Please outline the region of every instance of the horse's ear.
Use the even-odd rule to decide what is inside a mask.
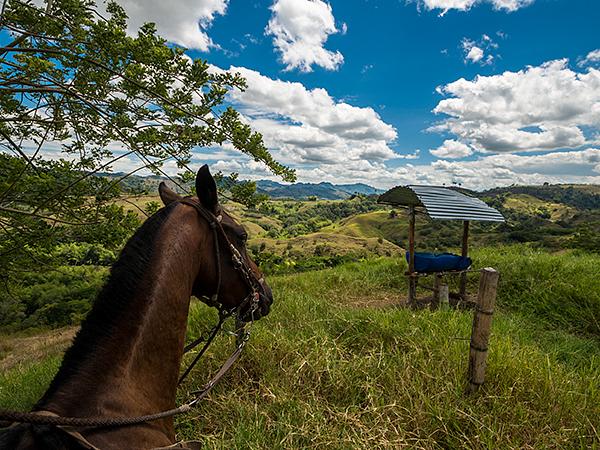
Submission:
[[[165,206],[166,206],[175,201],[181,200],[181,197],[172,190],[162,181],[159,185],[158,189],[160,197]]]
[[[198,171],[195,182],[196,192],[202,205],[207,209],[214,212],[218,204],[218,196],[216,183],[207,166],[205,163]]]

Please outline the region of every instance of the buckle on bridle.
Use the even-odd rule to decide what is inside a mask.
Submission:
[[[232,261],[236,269],[241,269],[242,267],[242,262],[241,258],[236,255],[237,254],[232,254]]]

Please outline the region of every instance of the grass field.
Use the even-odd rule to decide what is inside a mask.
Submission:
[[[240,361],[197,410],[176,420],[179,438],[203,440],[205,448],[231,449],[322,448],[341,449],[352,448],[600,448],[600,281],[597,276],[600,257],[574,254],[550,255],[521,246],[482,250],[473,254],[478,267],[493,266],[501,270],[501,283],[493,328],[486,383],[478,395],[465,396],[468,342],[472,317],[471,311],[415,311],[397,307],[405,296],[404,264],[400,259],[382,258],[344,265],[332,269],[270,278],[276,300],[272,314],[253,325],[252,338]],[[59,364],[58,352],[43,359],[24,361],[0,375],[0,406],[27,409],[43,391]],[[231,337],[221,337],[181,391],[181,398],[208,380],[233,348]],[[200,303],[193,303],[188,330],[193,336],[206,329],[216,313]],[[478,281],[471,275],[471,292]]]

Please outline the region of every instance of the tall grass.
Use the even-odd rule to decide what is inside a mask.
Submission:
[[[578,295],[567,290],[565,277],[570,277],[576,292],[595,286],[596,273],[590,270],[594,258],[566,256],[564,261],[516,248],[476,253],[476,262],[500,268],[502,275],[499,308],[494,320],[486,383],[478,395],[465,396],[468,344],[472,315],[467,311],[415,311],[394,307],[405,294],[404,263],[384,258],[325,270],[271,278],[276,300],[272,314],[253,325],[251,342],[239,362],[198,409],[177,419],[178,438],[200,439],[206,448],[272,448],[600,448],[600,345],[593,330],[578,329],[575,323]],[[0,376],[0,405],[25,407],[33,401],[31,389],[20,399],[19,375],[26,377],[20,386],[43,385],[49,381],[55,364],[52,360],[31,367]],[[180,392],[181,400],[208,380],[233,348],[231,338],[223,336],[216,341],[206,358]],[[207,329],[216,314],[201,303],[193,303],[189,326],[191,336]],[[529,282],[529,295],[510,285],[525,282],[530,276],[539,277]],[[549,287],[567,299],[556,302],[545,292]],[[566,312],[547,310],[550,306],[537,304],[543,300]],[[512,262],[521,252],[529,263]],[[553,268],[554,278],[546,275],[544,267]],[[587,302],[598,298],[591,292]]]
[[[492,266],[501,271],[501,278],[498,301],[501,307],[526,315],[534,322],[555,328],[592,335],[600,339],[600,256],[574,251],[557,254],[551,254],[525,246],[511,246],[477,250],[473,255],[478,267]],[[476,290],[476,279],[473,279],[472,289]]]

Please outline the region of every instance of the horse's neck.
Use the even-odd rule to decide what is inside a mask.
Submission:
[[[176,388],[184,341],[189,303],[193,283],[200,264],[198,253],[203,240],[197,231],[197,224],[190,225],[192,219],[182,220],[183,211],[179,207],[167,220],[156,242],[153,259],[141,285],[116,325],[114,333],[99,346],[96,352],[84,361],[76,373],[55,391],[41,406],[65,415],[85,416],[90,415],[125,416],[149,414],[174,407]]]

